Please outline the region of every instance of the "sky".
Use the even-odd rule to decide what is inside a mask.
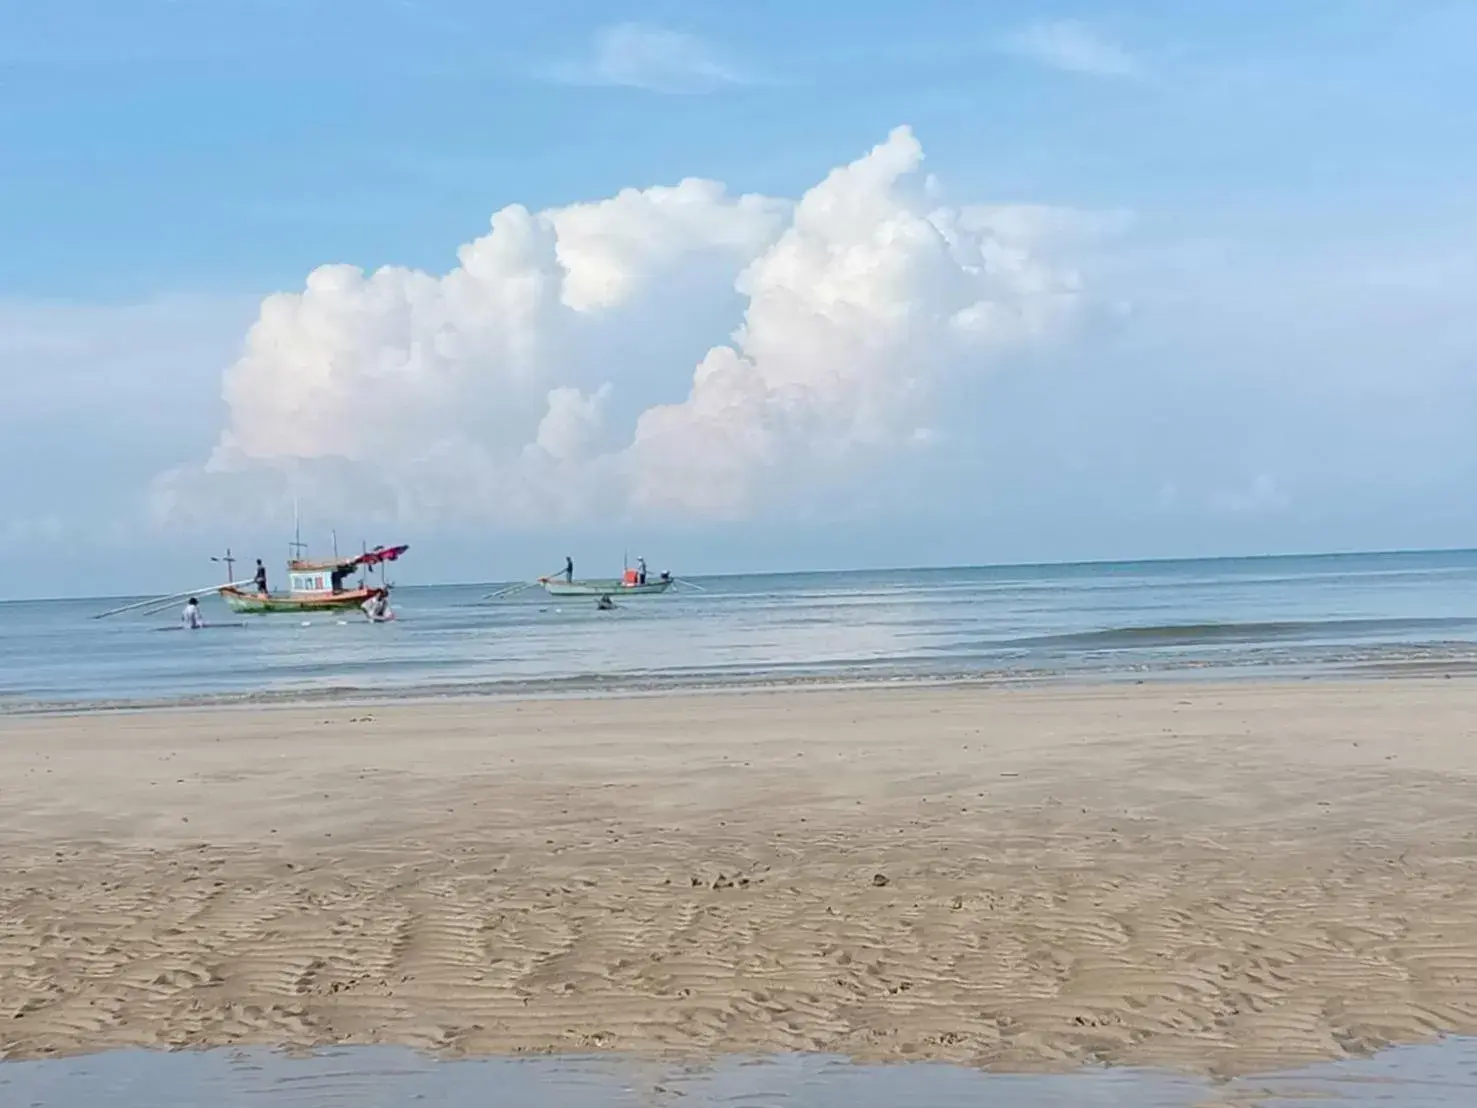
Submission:
[[[401,581],[506,580],[551,571],[570,553],[589,570],[618,568],[622,550],[679,574],[1477,545],[1477,6],[1462,0],[1257,0],[1046,2],[563,3],[548,8],[466,0],[0,0],[0,597],[185,589],[214,580],[213,554],[285,560],[296,504],[310,548],[410,541]]]

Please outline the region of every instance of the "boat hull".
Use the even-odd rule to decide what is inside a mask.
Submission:
[[[611,597],[641,595],[657,595],[665,592],[675,583],[671,580],[649,581],[645,584],[628,584],[618,580],[598,581],[570,581],[546,578],[538,582],[549,595],[557,597]]]
[[[386,590],[379,588],[360,588],[332,594],[310,595],[276,594],[261,594],[228,587],[219,590],[221,597],[233,612],[245,614],[296,614],[345,611],[357,609],[369,598],[378,596]]]

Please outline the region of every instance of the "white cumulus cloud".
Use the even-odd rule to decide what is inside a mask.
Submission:
[[[741,518],[777,496],[802,497],[903,450],[925,448],[952,385],[977,377],[1017,349],[1051,339],[1071,324],[1082,293],[1070,263],[1071,242],[1093,233],[1094,219],[1054,208],[943,204],[921,175],[922,149],[910,130],[898,127],[885,141],[792,201],[729,193],[721,184],[695,179],[535,213],[515,204],[494,214],[489,233],[458,250],[458,265],[442,275],[389,266],[369,274],[346,264],[319,267],[299,292],[268,296],[223,384],[228,417],[209,460],[166,473],[155,482],[155,507],[165,519],[197,519],[222,502],[235,513],[275,513],[294,492],[349,495],[382,518],[462,518],[528,525],[591,507],[690,518]]]

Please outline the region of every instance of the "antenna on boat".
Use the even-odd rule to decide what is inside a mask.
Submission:
[[[338,559],[338,551],[336,533],[336,528],[331,533],[332,549],[334,558]]]
[[[227,547],[223,556],[212,556],[211,561],[219,563],[223,563],[226,565],[228,582],[234,580],[234,572],[233,568],[235,560],[229,547]]]

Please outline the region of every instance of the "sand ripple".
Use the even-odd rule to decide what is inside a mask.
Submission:
[[[156,717],[152,725],[50,720],[9,727],[4,768],[29,783],[6,797],[0,900],[0,1048],[10,1057],[115,1045],[395,1043],[446,1051],[809,1051],[1031,1067],[1098,1061],[1241,1073],[1477,1028],[1477,846],[1466,725],[1475,690],[1414,682],[1344,689],[1126,690],[1066,696],[908,692],[567,706],[399,708],[315,748],[302,735],[332,732],[321,712]],[[156,797],[147,822],[119,835],[97,836],[110,786],[123,807]],[[82,800],[70,818],[26,769],[42,755]],[[133,770],[120,776],[86,755],[100,741],[127,746]],[[144,781],[168,748],[170,789]]]

